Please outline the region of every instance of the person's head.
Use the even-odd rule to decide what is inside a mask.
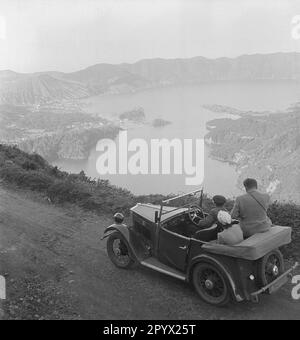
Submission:
[[[224,211],[220,210],[222,211],[219,211],[218,216],[217,214],[218,221],[224,228],[225,229],[226,229],[232,226],[232,220],[231,216],[228,212]]]
[[[121,213],[116,213],[114,216],[114,221],[118,224],[119,224],[123,223],[124,219],[124,215]]]
[[[218,207],[222,207],[224,206],[226,202],[226,198],[225,197],[220,195],[217,195],[213,197],[213,201],[217,208]]]
[[[247,191],[251,190],[256,189],[258,188],[258,184],[256,180],[252,178],[247,178],[243,183],[246,190]]]

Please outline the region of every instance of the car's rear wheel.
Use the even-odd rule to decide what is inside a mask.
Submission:
[[[130,251],[129,246],[127,242],[124,238],[121,233],[116,232],[108,237],[107,244],[107,252],[110,259],[116,266],[120,268],[127,269],[131,267],[134,263],[134,260]]]
[[[231,295],[230,293],[230,289],[228,285],[227,280],[222,271],[214,265],[207,263],[200,263],[195,266],[193,273],[193,282],[195,289],[201,298],[208,303],[214,305],[219,306],[223,306],[227,304],[230,300]]]
[[[277,249],[272,251],[267,254],[259,261],[258,266],[258,272],[260,283],[263,287],[264,286],[270,283],[280,276],[284,271],[284,261],[282,253]]]

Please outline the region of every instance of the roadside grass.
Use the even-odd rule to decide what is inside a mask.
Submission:
[[[92,211],[99,214],[104,213],[109,213],[113,214],[119,210],[128,216],[130,208],[138,202],[143,203],[147,202],[151,203],[158,204],[163,200],[172,196],[158,195],[144,195],[138,196],[134,195],[129,191],[110,184],[108,180],[94,179],[89,177],[83,172],[76,174],[70,174],[61,170],[56,167],[51,165],[39,155],[35,154],[29,154],[22,151],[15,146],[11,146],[0,144],[0,178],[6,182],[22,188],[40,192],[47,196],[52,202],[60,204],[67,203],[75,204],[88,211]],[[275,225],[291,226],[293,230],[292,235],[292,244],[282,249],[287,257],[300,257],[300,206],[293,203],[278,202],[274,202],[269,209],[269,215]],[[211,198],[204,194],[203,201],[203,206],[206,211],[210,209],[213,205]],[[233,205],[233,201],[229,199],[226,206],[230,210]]]
[[[0,178],[9,183],[14,184],[19,187],[40,192],[44,194],[54,203],[64,203],[64,202],[76,204],[85,209],[92,211],[111,213],[120,210],[126,213],[131,206],[135,203],[135,197],[127,190],[122,189],[112,185],[106,180],[98,180],[89,178],[82,172],[78,174],[70,174],[60,170],[56,167],[51,165],[41,157],[35,154],[28,154],[13,146],[0,145]]]

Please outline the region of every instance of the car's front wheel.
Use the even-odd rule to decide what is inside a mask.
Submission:
[[[129,246],[127,242],[124,238],[121,233],[117,232],[109,236],[107,242],[107,252],[110,259],[117,267],[125,269],[131,268],[134,263],[134,260],[130,251]]]
[[[193,273],[193,282],[195,289],[201,298],[208,303],[217,306],[223,306],[229,303],[231,295],[229,286],[225,277],[221,270],[214,265],[207,263],[200,263],[195,266]]]

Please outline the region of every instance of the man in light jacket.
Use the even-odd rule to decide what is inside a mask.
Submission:
[[[267,211],[270,204],[270,195],[262,193],[258,191],[258,185],[255,179],[249,178],[244,181],[244,185],[246,190],[246,194],[241,196],[237,197],[234,207],[231,213],[232,219],[240,219],[240,225],[244,234],[244,237],[249,237],[254,234],[268,231],[271,227],[272,223],[270,219],[267,215]]]

